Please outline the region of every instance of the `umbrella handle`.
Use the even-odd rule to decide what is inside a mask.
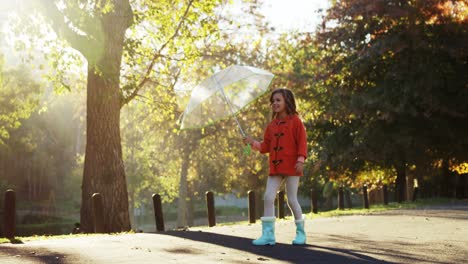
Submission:
[[[250,144],[248,144],[244,147],[243,152],[244,154],[248,156],[250,156],[251,152],[251,148],[252,149]]]

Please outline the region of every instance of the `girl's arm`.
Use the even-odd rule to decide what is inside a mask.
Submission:
[[[305,127],[300,119],[298,119],[298,125],[296,131],[296,137],[298,149],[298,154],[297,152],[298,158],[297,162],[304,162],[307,157],[307,136],[306,132]]]
[[[257,141],[248,136],[244,138],[244,144],[250,144],[254,150],[256,150],[260,152],[261,153],[267,153],[269,152],[271,139],[270,136],[269,130],[268,127],[265,131],[264,136],[264,138],[262,142]]]
[[[299,123],[296,130],[296,140],[298,147],[298,155],[295,167],[297,175],[302,175],[303,173],[304,166],[304,162],[307,156],[307,137],[305,128],[301,120],[299,119],[298,123]]]

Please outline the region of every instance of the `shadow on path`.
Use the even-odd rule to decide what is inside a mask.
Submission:
[[[315,247],[311,245],[299,246],[295,246],[288,244],[277,243],[275,246],[253,246],[251,242],[253,240],[247,238],[214,233],[197,231],[169,231],[156,234],[160,235],[164,235],[177,237],[191,240],[199,242],[209,243],[223,247],[248,252],[257,255],[258,260],[265,260],[272,259],[280,261],[285,261],[298,264],[323,263],[390,263],[385,261],[380,260],[361,254],[349,250],[332,248],[325,248]]]
[[[3,254],[0,254],[0,263],[20,263],[24,261],[36,263],[41,264],[63,264],[68,262],[67,260],[73,258],[65,254],[54,252],[44,249],[37,248],[28,250],[22,248],[2,247],[0,244],[0,252]]]

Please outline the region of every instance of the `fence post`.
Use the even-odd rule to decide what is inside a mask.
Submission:
[[[388,205],[388,187],[385,183],[385,185],[383,185],[383,199],[384,205]]]
[[[214,196],[213,192],[209,191],[206,192],[206,197],[207,209],[208,217],[209,227],[212,227],[216,225],[215,212],[214,200]]]
[[[248,191],[248,205],[249,223],[255,223],[256,221],[256,210],[255,197],[255,193],[253,190],[249,190],[251,191]]]
[[[159,194],[154,194],[152,195],[154,211],[155,216],[156,228],[157,231],[164,231],[165,227],[164,228],[164,223],[162,207],[161,198]]]
[[[338,196],[338,209],[340,210],[344,210],[344,193],[343,189],[344,189],[343,187],[339,187]]]
[[[278,213],[278,217],[279,219],[283,219],[285,218],[284,205],[285,195],[284,191],[278,191],[277,194],[278,198],[277,201]]]
[[[102,195],[99,193],[94,193],[92,196],[93,219],[94,221],[94,232],[97,233],[105,233],[104,216],[104,210],[103,206]]]
[[[363,187],[363,191],[364,207],[367,209],[369,209],[369,203],[367,190],[367,186],[365,184]]]
[[[3,236],[9,239],[13,239],[15,236],[16,228],[15,224],[16,218],[16,195],[14,190],[10,189],[9,189],[5,192],[4,199],[4,209],[3,214],[4,212],[3,221]]]
[[[311,188],[311,211],[315,214],[319,213],[318,212],[317,199],[317,194],[315,190],[313,189],[315,188]]]

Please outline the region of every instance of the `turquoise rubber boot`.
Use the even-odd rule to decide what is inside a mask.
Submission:
[[[274,228],[275,222],[275,217],[261,217],[262,225],[262,235],[261,237],[257,239],[252,241],[253,245],[259,246],[270,245],[275,245],[275,226]]]
[[[295,220],[296,228],[296,237],[292,242],[293,245],[302,245],[306,244],[306,237],[304,229],[304,222],[305,224],[304,217],[303,218],[299,220]]]

